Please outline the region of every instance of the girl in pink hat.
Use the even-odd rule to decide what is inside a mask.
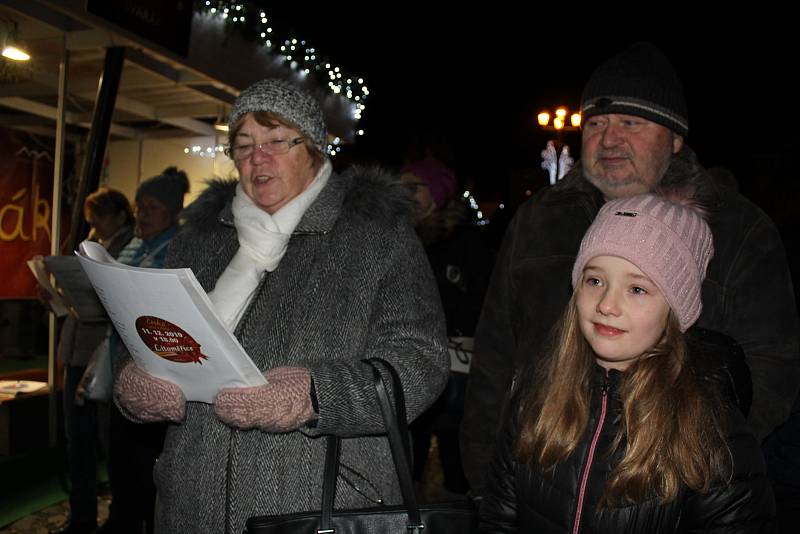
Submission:
[[[489,491],[481,508],[481,532],[593,533],[652,532],[761,532],[772,528],[774,501],[757,441],[748,430],[741,412],[750,406],[737,383],[736,364],[742,356],[735,342],[724,336],[692,326],[701,313],[701,286],[713,249],[711,231],[698,210],[651,194],[607,202],[584,237],[571,275],[574,292],[553,339],[551,351],[538,368],[519,375],[500,437]]]

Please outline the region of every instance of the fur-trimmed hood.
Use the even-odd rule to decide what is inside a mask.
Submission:
[[[328,183],[315,201],[309,208],[296,228],[295,233],[323,233],[328,232],[342,211],[365,223],[392,224],[399,220],[413,221],[413,200],[396,175],[378,167],[353,166],[342,174],[332,174]],[[179,219],[182,226],[190,230],[202,233],[210,231],[216,224],[234,225],[231,207],[238,179],[212,179],[207,182],[207,187],[197,199],[180,213]]]

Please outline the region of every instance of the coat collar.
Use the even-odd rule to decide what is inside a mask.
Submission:
[[[397,177],[391,173],[376,167],[353,167],[341,174],[332,174],[327,184],[315,201],[308,209],[295,230],[294,234],[324,234],[330,232],[343,213],[347,213],[358,224],[372,225],[385,224],[392,226],[403,220],[413,224],[413,200]],[[234,230],[231,202],[235,192],[237,180],[211,180],[204,192],[181,213],[181,220],[185,228],[200,234],[212,233],[218,224]]]
[[[295,229],[294,234],[326,234],[332,229],[339,216],[347,188],[345,178],[335,173],[330,176],[328,182],[317,198],[311,205],[303,216]]]

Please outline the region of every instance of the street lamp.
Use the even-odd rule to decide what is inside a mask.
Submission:
[[[578,131],[581,123],[581,113],[572,113],[569,118],[569,125],[566,124],[568,110],[561,105],[552,115],[549,111],[542,111],[537,116],[537,122],[542,129],[556,132],[556,139],[548,141],[546,147],[542,152],[542,168],[548,171],[551,185],[562,178],[571,168],[574,162],[569,153],[569,146],[562,142],[563,131]],[[560,156],[558,152],[560,148]]]
[[[580,113],[574,113],[570,115],[570,126],[566,125],[566,117],[568,113],[567,109],[563,107],[560,107],[555,110],[552,125],[550,122],[551,114],[547,111],[540,112],[537,116],[538,123],[543,129],[547,130],[560,132],[564,130],[569,131],[579,130],[581,122],[581,117]]]

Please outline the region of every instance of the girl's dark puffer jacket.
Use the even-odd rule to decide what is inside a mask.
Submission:
[[[597,365],[593,387],[590,418],[583,439],[569,459],[549,472],[515,462],[511,451],[517,431],[516,417],[509,417],[501,432],[497,456],[490,474],[489,490],[481,507],[479,532],[488,533],[534,532],[538,534],[559,533],[615,533],[730,532],[740,533],[773,532],[775,509],[774,498],[765,471],[764,463],[757,441],[749,431],[741,412],[731,403],[728,412],[728,443],[733,459],[732,476],[729,483],[720,483],[703,495],[684,488],[675,500],[662,505],[656,496],[631,506],[596,508],[611,470],[622,458],[624,444],[609,457],[607,453],[621,423],[622,405],[616,393],[622,374],[616,371],[608,373]],[[736,394],[726,385],[736,381],[727,368],[713,368],[713,381],[719,384],[720,374],[724,375],[722,386],[725,391]],[[589,468],[584,491],[580,492],[587,463]],[[596,445],[591,447],[596,434]]]

